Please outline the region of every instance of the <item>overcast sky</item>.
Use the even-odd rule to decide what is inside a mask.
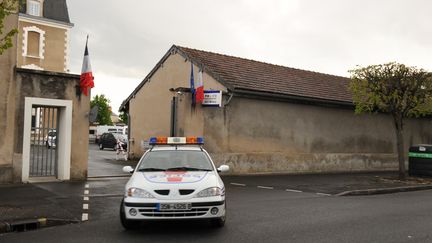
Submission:
[[[71,32],[70,69],[72,73],[80,73],[81,69],[86,34],[90,34],[89,47],[90,58],[95,79],[95,86],[91,95],[104,94],[109,98],[116,114],[121,103],[135,88],[169,49],[174,44],[197,49],[246,58],[292,67],[348,77],[347,71],[359,65],[364,66],[394,61],[423,68],[432,71],[432,1],[426,0],[251,0],[157,0],[67,0],[71,22],[75,24]]]

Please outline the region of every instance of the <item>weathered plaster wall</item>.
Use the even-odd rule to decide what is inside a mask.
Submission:
[[[177,123],[178,127],[177,134],[183,136],[202,136],[204,127],[203,123],[202,108],[198,105],[195,110],[191,110],[191,98],[190,93],[185,93],[178,95],[168,90],[171,88],[183,87],[190,88],[190,79],[191,63],[179,54],[174,54],[168,58],[151,78],[130,101],[129,107],[130,119],[130,126],[129,130],[130,138],[134,141],[130,143],[130,147],[131,157],[140,157],[144,151],[141,145],[142,141],[146,141],[153,136],[170,136],[171,101],[174,94],[179,97]],[[213,80],[210,76],[204,73],[203,78],[206,89],[224,89],[222,85]],[[194,65],[194,75],[197,84],[198,76],[198,67]]]
[[[234,97],[229,105],[222,109],[209,109],[205,116],[205,127],[206,147],[209,152],[213,153],[218,164],[225,163],[231,165],[233,173],[278,172],[292,173],[305,172],[382,170],[397,169],[394,128],[390,117],[382,114],[372,115],[355,115],[352,109],[334,108]],[[405,130],[406,150],[410,144],[421,143],[432,143],[431,119],[411,119],[406,122]]]
[[[0,183],[8,182],[12,181],[13,172],[12,167],[12,163],[14,156],[14,131],[16,126],[15,121],[15,96],[14,67],[16,63],[16,38],[13,39],[14,47],[10,48],[1,55],[0,56],[0,116],[2,120],[0,123]],[[10,30],[17,27],[18,23],[18,16],[14,14],[5,19],[5,28],[3,33],[7,33]]]
[[[18,67],[25,65],[34,64],[48,71],[60,72],[64,72],[65,66],[66,44],[66,37],[67,30],[63,28],[57,28],[49,26],[39,24],[31,23],[21,20],[19,22],[19,35],[18,44]],[[24,27],[30,27],[34,26],[44,31],[45,31],[45,38],[44,43],[39,43],[44,46],[44,58],[36,58],[27,56],[23,56],[23,43]]]
[[[72,115],[72,123],[71,176],[71,180],[84,180],[87,176],[88,148],[88,128],[89,126],[87,114],[90,106],[90,100],[89,96],[77,95],[77,86],[79,83],[79,75],[74,75],[61,73],[57,73],[24,69],[17,69],[16,85],[17,89],[16,98],[16,115],[15,119],[17,126],[15,133],[16,144],[14,149],[16,154],[21,158],[14,161],[14,175],[15,181],[21,180],[22,149],[24,118],[24,97],[33,97],[69,100],[73,100]]]

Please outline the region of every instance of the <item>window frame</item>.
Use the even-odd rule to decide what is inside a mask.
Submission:
[[[27,0],[27,14],[34,16],[41,17],[42,17],[43,1],[33,0]],[[32,8],[33,6],[37,7],[36,9]],[[34,10],[35,12],[31,11]]]

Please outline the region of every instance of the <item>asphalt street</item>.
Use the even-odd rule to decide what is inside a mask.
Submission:
[[[89,160],[88,173],[88,177],[96,177],[115,176],[117,175],[124,176],[124,173],[122,171],[123,166],[129,165],[133,166],[136,165],[137,161],[124,161],[119,155],[119,160],[116,160],[116,151],[112,149],[99,150],[97,144],[90,143],[89,146]]]
[[[86,213],[86,221],[79,223],[45,228],[27,232],[0,234],[0,242],[141,242],[145,241],[162,242],[188,242],[192,241],[207,242],[387,242],[432,242],[432,190],[365,196],[341,197],[332,195],[331,191],[344,190],[354,184],[358,187],[367,187],[366,178],[371,177],[363,174],[345,175],[328,175],[327,177],[282,175],[274,176],[224,176],[227,195],[227,223],[224,228],[218,229],[212,228],[208,222],[200,221],[145,222],[139,231],[127,231],[122,228],[119,218],[119,207],[127,177],[121,170],[123,166],[134,162],[115,161],[115,152],[107,150],[99,151],[96,146],[91,146],[90,154],[91,162],[89,170],[93,176],[87,182],[71,183],[54,183],[40,184],[36,187],[42,191],[58,194],[54,200],[62,199],[61,204],[52,210],[60,210],[60,207],[68,208],[68,212],[78,218]],[[110,174],[119,175],[114,177],[105,177]]]
[[[161,222],[145,223],[140,231],[125,231],[120,224],[118,213],[123,186],[128,178],[109,178],[88,181],[89,199],[89,221],[81,223],[41,229],[41,230],[0,235],[0,242],[138,242],[147,241],[166,242],[170,241],[181,242],[199,241],[204,242],[237,242],[241,241],[254,242],[432,242],[432,191],[420,191],[371,196],[343,197],[327,196],[309,192],[296,192],[277,190],[267,188],[249,187],[227,184],[227,200],[228,220],[226,226],[221,229],[215,229],[205,222]]]

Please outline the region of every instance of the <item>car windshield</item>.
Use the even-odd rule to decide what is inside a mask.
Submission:
[[[148,152],[141,162],[139,166],[138,171],[212,171],[213,168],[209,159],[207,155],[202,151],[188,151],[177,150],[173,151],[154,151]]]

